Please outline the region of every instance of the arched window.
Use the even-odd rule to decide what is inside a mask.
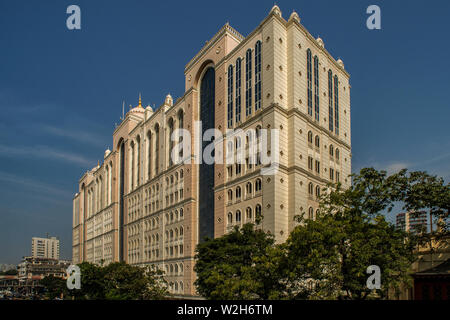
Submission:
[[[229,226],[230,225],[233,223],[233,215],[230,211],[228,214],[228,218],[227,222]]]
[[[329,151],[330,157],[333,157],[334,155],[334,146],[331,144],[329,147]]]
[[[235,120],[238,124],[241,120],[241,60],[239,57],[236,61],[236,92],[235,111],[236,109]]]
[[[261,41],[257,41],[255,45],[255,111],[258,111],[261,107]]]
[[[320,146],[320,139],[318,135],[316,135],[315,140],[315,145],[318,149]]]
[[[183,138],[181,130],[182,129],[184,128],[184,114],[183,110],[179,110],[178,115],[178,128],[180,129],[179,136],[179,142],[181,145],[181,149],[179,152],[179,158],[182,159],[183,159],[184,153],[183,155],[183,151],[182,144]]]
[[[329,129],[332,133],[334,128],[333,111],[333,77],[331,69],[328,72],[328,88],[329,108]]]
[[[228,68],[228,75],[227,73],[228,79],[228,112],[227,116],[228,124],[228,128],[231,128],[233,124],[233,67],[231,64]]]
[[[159,126],[157,123],[155,126],[155,154],[154,152],[155,158],[155,175],[157,175],[159,171]]]
[[[241,212],[242,211],[238,210],[236,212],[236,219],[235,217],[236,223],[240,223],[241,221]]]
[[[183,208],[180,208],[180,219],[184,217],[184,212]]]
[[[257,192],[261,191],[262,187],[262,180],[258,178],[257,180],[256,178],[255,187],[255,192]]]
[[[246,192],[247,196],[251,195],[252,193],[252,185],[249,181],[246,185]]]
[[[134,188],[134,180],[135,174],[134,170],[135,166],[135,144],[133,140],[131,143],[131,150],[130,175],[130,190],[133,190]]]
[[[335,156],[336,160],[339,160],[340,158],[340,152],[338,148],[336,148],[335,152]]]
[[[307,48],[307,97],[308,113],[311,117],[312,115],[312,60],[311,62],[312,57],[311,50]]]
[[[246,114],[247,118],[250,114],[251,116],[252,100],[252,54],[251,49],[248,49],[246,53]]]
[[[316,197],[320,197],[320,186],[317,185],[316,188]]]
[[[260,219],[262,216],[262,208],[260,204],[257,204],[255,208],[255,217],[256,219]]]
[[[240,199],[241,197],[241,187],[238,186],[236,189],[236,199]]]
[[[308,193],[311,195],[313,195],[313,184],[311,181],[308,185]]]
[[[309,219],[312,220],[314,219],[314,210],[311,206],[309,209],[308,216]]]
[[[246,217],[247,221],[251,221],[253,218],[252,214],[252,210],[249,206],[246,210]]]
[[[308,143],[312,144],[313,142],[313,135],[311,131],[309,131],[308,134]]]
[[[336,74],[334,77],[334,99],[335,107],[334,105],[335,111],[335,132],[338,136],[339,134],[339,99],[338,94],[339,96],[338,87],[338,78]]]
[[[228,191],[228,201],[232,201],[233,199],[233,193],[231,189],[229,190]]]
[[[315,113],[315,120],[318,121],[319,121],[319,61],[317,56],[315,56],[314,59],[314,89],[315,95],[314,99]]]
[[[151,142],[152,142],[151,138],[151,134],[150,129],[147,133],[147,179],[150,180],[151,176],[151,151],[152,147]]]
[[[183,237],[184,233],[184,229],[181,225],[180,229],[179,234],[181,238]]]
[[[139,186],[140,184],[140,167],[141,155],[141,151],[140,136],[138,135],[136,139],[136,151],[137,149],[136,158],[136,186]]]
[[[168,124],[169,128],[169,132],[168,136],[169,144],[168,156],[169,160],[169,166],[171,166],[173,165],[172,152],[174,144],[172,137],[174,130],[174,122],[173,118],[170,118]]]

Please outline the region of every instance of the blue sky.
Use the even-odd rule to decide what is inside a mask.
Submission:
[[[86,170],[94,167],[106,148],[112,144],[112,132],[122,113],[122,102],[135,105],[140,91],[145,104],[160,105],[168,92],[176,98],[183,94],[185,64],[227,21],[243,35],[247,35],[266,17],[274,1],[145,1],[112,1],[50,0],[42,1],[2,0],[0,7],[0,263],[18,263],[21,257],[30,253],[32,236],[45,236],[46,232],[61,238],[61,257],[71,258],[72,195],[77,191],[77,181]],[[299,14],[303,25],[315,36],[323,39],[326,47],[335,58],[341,58],[351,76],[353,170],[369,166],[392,171],[404,166],[414,170],[425,170],[450,179],[449,98],[450,44],[447,40],[449,1],[278,1],[278,5],[287,19],[294,8]],[[66,27],[66,8],[73,3],[79,5],[82,13],[81,31],[69,31]],[[365,9],[372,4],[380,5],[382,15],[382,30],[367,30]]]

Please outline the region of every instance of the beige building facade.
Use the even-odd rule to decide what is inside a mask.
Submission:
[[[33,237],[32,240],[31,248],[32,253],[31,254],[33,258],[43,258],[54,259],[59,260],[60,254],[60,240],[55,237],[39,238],[41,237]]]
[[[86,172],[79,181],[79,191],[73,199],[73,262],[89,261],[94,263],[120,261],[138,265],[155,265],[164,270],[172,293],[182,295],[195,295],[194,259],[196,246],[205,236],[218,237],[229,231],[233,226],[255,221],[255,217],[263,216],[261,227],[275,235],[278,242],[284,242],[296,224],[293,217],[303,212],[313,219],[318,208],[317,196],[328,182],[341,182],[344,187],[350,186],[351,160],[350,101],[349,76],[341,60],[335,60],[326,50],[322,39],[313,37],[301,24],[297,13],[292,13],[288,20],[284,19],[279,8],[275,5],[269,14],[251,34],[245,38],[227,24],[219,30],[189,62],[185,68],[185,94],[174,102],[169,94],[160,108],[143,107],[140,100],[137,106],[130,109],[113,134],[113,148],[105,152],[103,163]],[[199,160],[194,148],[174,152],[183,162],[174,161],[170,156],[174,143],[170,138],[176,129],[183,128],[189,132],[192,147],[200,134],[194,129],[197,121],[202,121],[203,130],[213,127],[220,131],[224,142],[221,149],[216,149],[216,159],[230,151],[244,150],[244,158],[240,164],[198,164]],[[267,146],[257,147],[256,163],[249,160],[252,141],[260,141],[262,131],[267,130],[270,136],[274,128],[279,133],[275,145],[270,138]],[[268,165],[260,160],[266,154],[276,160],[277,169],[272,174],[262,173]],[[231,130],[242,129],[244,133],[242,137],[232,136]]]

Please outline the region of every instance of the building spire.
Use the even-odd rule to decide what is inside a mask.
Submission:
[[[139,93],[139,102],[138,106],[142,107],[140,106],[142,106],[141,93]]]

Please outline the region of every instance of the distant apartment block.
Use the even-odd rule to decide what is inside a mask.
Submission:
[[[397,214],[396,219],[396,226],[400,229],[408,232],[415,233],[419,232],[422,230],[428,231],[428,218],[426,212],[422,212],[414,213],[407,212],[405,213],[401,213]]]
[[[59,240],[55,237],[49,237],[45,238],[33,237],[32,240],[32,251],[31,255],[35,258],[43,258],[54,259],[59,260],[60,252],[60,247]]]

